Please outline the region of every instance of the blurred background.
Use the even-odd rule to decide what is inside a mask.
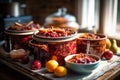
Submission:
[[[38,23],[41,25],[43,25],[45,21],[46,17],[58,11],[58,8],[64,7],[67,9],[67,13],[71,14],[72,15],[76,18],[76,23],[77,21],[80,26],[81,30],[83,29],[90,30],[94,27],[96,28],[97,32],[102,33],[108,35],[108,37],[118,39],[116,40],[120,40],[120,4],[120,0],[0,0],[0,33],[4,31],[4,29],[10,25],[14,22],[22,22],[20,23],[28,22],[32,20],[36,23]]]
[[[19,23],[21,19],[21,21],[25,22],[29,22],[31,19],[35,22],[37,22],[41,24],[39,25],[43,25],[45,18],[49,15],[57,11],[58,9],[58,8],[62,7],[66,7],[67,8],[67,12],[75,16],[76,14],[76,0],[0,0],[0,31],[3,31],[5,27],[9,25],[11,23],[9,22],[17,21],[19,17],[20,20],[18,21]]]

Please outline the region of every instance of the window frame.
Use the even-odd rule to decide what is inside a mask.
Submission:
[[[78,21],[79,25],[80,23],[80,29],[83,30],[89,31],[93,29],[93,26],[95,26],[97,31],[98,28],[99,18],[98,14],[99,16],[99,9],[98,11],[99,7],[99,3],[98,5],[99,0],[77,0],[77,4],[78,2],[77,6],[78,12],[77,10],[78,15],[77,13]]]
[[[100,0],[100,16],[99,29],[100,33],[106,34],[109,38],[112,38],[120,40],[120,34],[119,36],[116,32],[116,28],[117,24],[116,25],[117,21],[116,22],[117,18],[117,8],[118,0]]]

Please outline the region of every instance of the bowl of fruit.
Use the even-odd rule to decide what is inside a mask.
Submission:
[[[86,74],[88,74],[92,72],[98,67],[101,60],[99,57],[93,54],[89,54],[79,53],[80,54],[75,54],[69,55],[65,57],[65,66],[69,69],[77,73]]]

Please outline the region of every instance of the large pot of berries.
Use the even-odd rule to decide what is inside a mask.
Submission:
[[[33,36],[34,31],[40,28],[40,25],[38,24],[36,24],[32,21],[28,23],[21,23],[23,24],[16,22],[15,23],[15,24],[10,26],[9,28],[8,26],[8,30],[7,28],[4,33],[5,33],[5,43],[4,48],[5,46],[5,50],[9,52],[14,49],[21,49],[19,48],[27,49],[28,47],[28,43],[27,45],[28,41],[28,40],[32,39],[32,34]]]
[[[77,36],[77,32],[69,28],[42,28],[40,29],[34,32],[36,33],[33,34],[33,38],[30,42],[29,40],[29,45],[34,48],[34,55],[35,59],[40,59],[43,63],[44,64],[45,64],[47,60],[52,59],[57,60],[60,65],[64,65],[65,62],[64,59],[67,55],[74,54],[76,54],[77,49],[76,45],[77,46],[76,40]]]

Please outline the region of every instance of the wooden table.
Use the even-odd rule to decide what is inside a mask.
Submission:
[[[0,63],[0,80],[31,80],[33,79],[28,76],[24,74],[23,74],[20,72],[14,69],[13,69],[10,67],[2,63]],[[107,72],[103,75],[97,78],[96,80],[106,80],[104,79],[108,80],[119,80],[120,78],[120,73],[119,68],[120,70],[120,65],[118,65],[116,66],[112,69]],[[107,75],[107,79],[106,78]],[[112,73],[112,74],[111,75],[111,73]]]
[[[97,69],[98,71],[95,71],[89,75],[81,75],[81,74],[75,74],[71,72],[68,72],[68,75],[64,77],[61,78],[53,77],[53,74],[51,73],[46,72],[45,68],[43,68],[39,70],[31,70],[30,65],[31,63],[24,65],[20,63],[12,60],[8,56],[2,54],[10,54],[5,52],[3,48],[0,48],[0,63],[2,63],[0,66],[3,64],[6,65],[6,67],[9,67],[9,69],[11,69],[11,70],[9,70],[7,68],[4,67],[3,69],[6,69],[5,72],[4,72],[4,70],[3,71],[4,72],[3,74],[2,73],[0,75],[3,75],[3,78],[1,79],[2,80],[2,79],[6,79],[6,80],[9,79],[9,80],[14,80],[14,79],[12,79],[11,75],[12,76],[11,73],[16,76],[12,77],[16,79],[18,77],[19,79],[17,79],[17,80],[21,79],[21,80],[28,80],[31,79],[31,80],[78,80],[79,79],[79,80],[88,80],[89,79],[89,80],[92,80],[95,79],[95,80],[117,80],[117,78],[118,78],[118,80],[120,79],[118,77],[119,77],[120,74],[120,59],[119,59],[120,57],[117,56],[115,56],[115,58],[118,58],[117,60],[119,59],[119,61],[115,61],[114,60],[108,63],[106,61],[105,62],[103,61],[103,63],[101,63],[102,64],[101,67],[100,67]],[[32,56],[30,56],[30,60],[33,60],[33,57]],[[6,72],[6,73],[9,73],[7,75],[6,74],[4,75],[4,74]],[[104,63],[104,65],[106,65],[106,66],[103,66],[103,63]],[[4,78],[5,76],[6,75],[6,78]],[[16,74],[13,74],[13,73],[16,73]],[[9,71],[11,71],[11,73]],[[30,62],[32,62],[30,61]],[[103,67],[101,68],[101,67]],[[7,77],[9,77],[7,78]],[[116,60],[116,59],[115,59]],[[9,74],[10,74],[10,75]],[[16,77],[17,76],[17,77]],[[11,78],[11,79],[10,79]]]
[[[26,76],[15,70],[0,62],[0,80],[32,80],[30,78]]]

